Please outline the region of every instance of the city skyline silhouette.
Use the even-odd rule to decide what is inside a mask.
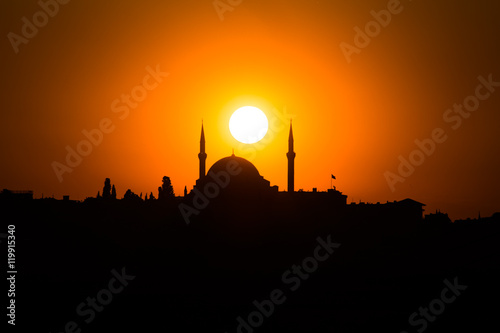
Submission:
[[[208,165],[235,150],[235,154],[251,160],[264,176],[282,189],[287,187],[287,177],[282,173],[284,161],[271,162],[281,153],[288,134],[289,118],[293,118],[300,137],[295,146],[302,154],[295,162],[295,188],[311,191],[313,186],[323,191],[330,188],[330,174],[337,175],[337,184],[356,202],[392,201],[410,197],[426,204],[429,211],[443,210],[454,219],[493,214],[500,206],[494,195],[499,186],[497,137],[499,64],[493,32],[497,26],[494,4],[458,5],[443,3],[423,5],[409,1],[389,2],[344,5],[322,0],[310,5],[297,3],[254,1],[252,5],[229,6],[221,17],[213,4],[191,6],[185,2],[151,2],[143,6],[125,2],[121,8],[125,20],[118,19],[111,7],[92,4],[81,6],[60,4],[53,18],[37,5],[5,4],[5,39],[2,45],[5,76],[12,80],[2,90],[2,135],[4,163],[0,169],[0,189],[33,190],[35,197],[68,195],[78,201],[92,195],[104,178],[112,176],[121,198],[128,187],[144,193],[154,191],[164,174],[172,178],[175,193],[181,194],[199,173],[192,150],[198,143],[198,123],[202,118],[213,143],[207,149]],[[243,105],[253,105],[264,111],[275,131],[259,143],[242,148],[227,130],[230,114]],[[430,26],[418,31],[424,16]],[[475,12],[465,24],[461,18]],[[83,17],[94,17],[91,26]]]
[[[497,323],[500,271],[500,130],[500,34],[500,4],[489,1],[472,2],[392,0],[375,0],[371,2],[259,0],[195,0],[95,1],[39,0],[0,3],[2,88],[0,92],[0,254],[4,281],[1,332],[189,332],[242,333],[389,332],[410,333],[494,331]]]
[[[249,161],[242,157],[236,156],[233,149],[232,155],[221,159],[215,162],[207,173],[206,168],[206,161],[208,156],[206,152],[206,144],[204,127],[202,122],[201,128],[200,143],[200,151],[198,155],[199,163],[199,175],[193,187],[188,189],[188,185],[184,185],[183,197],[188,197],[188,193],[192,198],[192,190],[198,188],[198,192],[208,185],[213,185],[215,180],[219,188],[224,189],[226,185],[220,183],[221,180],[214,177],[215,173],[225,172],[230,169],[234,173],[230,173],[226,176],[234,180],[239,180],[240,192],[244,189],[248,191],[272,192],[277,193],[280,191],[279,186],[275,185],[271,186],[271,182],[265,179],[260,174],[257,168]],[[326,192],[333,196],[340,198],[340,202],[344,205],[348,204],[347,196],[336,190],[336,186],[331,185],[331,188],[326,191],[318,191],[317,187],[312,187],[309,191],[302,189],[295,190],[294,186],[295,180],[295,172],[294,163],[296,155],[294,148],[294,142],[292,124],[291,118],[288,139],[288,152],[286,153],[287,165],[287,187],[281,191],[281,192],[322,193]],[[3,189],[3,198],[10,199],[20,198],[21,199],[34,199],[34,194],[32,190],[23,190]],[[173,198],[175,195],[172,183],[169,176],[163,176],[163,185],[159,187],[157,192],[150,191],[149,196],[150,200],[162,198],[162,190],[165,186],[169,186],[169,195]],[[110,178],[106,178],[102,194],[102,199],[117,198],[115,184],[111,190]],[[122,199],[129,199],[134,196],[139,200],[143,200],[142,191],[139,196],[130,188],[125,191]],[[441,208],[434,211],[428,211],[429,218],[435,218],[441,214]],[[356,202],[351,199],[350,205],[362,204],[373,205],[373,204],[380,205],[380,201],[374,202]],[[426,204],[407,198],[403,199],[410,200],[421,206],[422,216],[423,218]],[[481,215],[479,208],[476,216],[469,216],[455,219],[458,220],[473,219]],[[245,174],[235,177],[240,173],[235,171],[238,168],[243,168]],[[65,200],[70,200],[70,195],[66,194],[60,199]],[[145,192],[144,200],[148,200],[148,192]],[[101,198],[100,190],[95,198]],[[336,179],[335,175],[331,174],[331,179]],[[394,200],[393,203],[403,200],[401,197],[399,200]],[[211,172],[212,178],[207,177]],[[87,200],[93,197],[88,195]],[[262,186],[256,186],[262,182]],[[389,204],[388,199],[385,203]],[[446,217],[449,218],[445,211]],[[168,181],[168,185],[164,184]],[[41,197],[43,200],[43,192]],[[233,163],[233,165],[227,165]]]
[[[490,289],[499,276],[497,256],[500,251],[497,240],[500,233],[500,212],[489,217],[451,222],[447,214],[439,212],[423,215],[425,204],[409,199],[379,204],[347,203],[347,196],[335,189],[306,192],[293,190],[294,141],[291,126],[288,140],[287,171],[290,187],[282,191],[265,179],[251,162],[234,154],[220,159],[206,171],[205,134],[202,126],[200,138],[199,177],[192,189],[183,196],[175,196],[170,177],[164,176],[156,194],[139,195],[128,189],[123,198],[117,198],[116,188],[111,179],[106,177],[101,191],[82,202],[50,198],[34,199],[31,192],[0,192],[0,206],[6,217],[23,213],[15,228],[31,241],[30,247],[22,246],[17,255],[23,259],[24,277],[31,281],[15,301],[25,303],[30,298],[45,299],[48,306],[41,310],[34,302],[16,309],[30,314],[31,322],[15,319],[20,327],[53,330],[73,329],[100,332],[119,329],[130,331],[157,328],[166,317],[170,328],[192,332],[203,330],[213,332],[255,332],[259,331],[318,332],[330,329],[348,332],[408,328],[418,330],[468,330],[489,327],[496,311],[484,297],[498,295]],[[42,264],[47,257],[51,258],[51,270],[46,270]],[[446,308],[453,313],[434,323]],[[430,302],[428,307],[417,307],[423,302]],[[41,289],[34,279],[45,286]]]

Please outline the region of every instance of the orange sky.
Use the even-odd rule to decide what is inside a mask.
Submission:
[[[467,3],[452,1],[401,1],[399,7],[392,1],[284,1],[244,0],[220,17],[211,1],[162,1],[70,1],[38,28],[38,33],[15,47],[9,39],[9,32],[21,36],[24,16],[31,22],[41,8],[37,1],[2,2],[0,11],[3,40],[1,47],[2,71],[0,188],[35,190],[35,197],[70,194],[73,200],[95,195],[109,176],[115,185],[120,198],[129,187],[135,192],[155,193],[164,174],[172,178],[175,194],[182,194],[185,185],[191,188],[197,178],[200,123],[204,119],[208,159],[207,167],[232,152],[250,159],[271,184],[286,189],[287,117],[294,116],[296,189],[329,189],[331,172],[338,178],[334,184],[348,196],[348,201],[385,202],[409,197],[427,204],[427,212],[440,208],[454,218],[491,214],[500,210],[499,188],[500,88],[481,101],[479,107],[455,129],[442,118],[447,110],[475,93],[479,75],[500,82],[499,6],[490,1]],[[275,127],[261,143],[246,147],[233,139],[227,126],[231,112],[244,105],[258,106],[271,118],[281,113]],[[392,191],[384,175],[387,171],[397,173],[400,155],[406,158],[417,148],[414,141],[430,138],[434,128],[442,128],[447,137],[403,183],[397,183]],[[53,161],[65,164],[66,146],[74,148],[85,138],[81,131],[98,128],[102,119],[109,119],[112,128],[71,173],[63,173],[61,183],[53,170]],[[340,46],[342,42],[355,46],[355,26],[362,28],[375,18],[369,12],[387,9],[388,5],[398,14],[392,14],[390,22],[372,37],[370,43],[353,54],[349,63]],[[146,75],[157,67],[169,75],[147,81],[151,91],[127,113],[112,111],[125,105],[120,99],[142,84]]]

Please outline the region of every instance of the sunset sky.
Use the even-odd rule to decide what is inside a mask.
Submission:
[[[455,105],[474,100],[481,77],[488,81],[500,82],[500,5],[492,1],[369,1],[242,0],[222,1],[230,10],[216,9],[212,0],[83,1],[73,0],[54,8],[52,0],[42,0],[52,15],[36,14],[43,9],[36,0],[24,1],[3,1],[0,6],[2,41],[0,45],[2,77],[0,131],[1,146],[0,189],[33,190],[36,197],[69,195],[73,199],[84,199],[101,191],[106,177],[110,178],[121,198],[128,188],[137,193],[156,193],[164,175],[171,177],[176,195],[182,195],[185,186],[191,189],[198,177],[198,154],[202,118],[206,135],[207,168],[235,149],[235,154],[249,159],[270,183],[286,190],[288,121],[292,117],[295,142],[295,189],[329,189],[331,173],[337,177],[333,184],[353,201],[382,202],[411,198],[426,204],[426,214],[440,208],[454,219],[489,215],[500,210],[500,83],[478,89],[483,98],[467,118],[446,112]],[[227,125],[232,112],[244,105],[260,107],[274,125],[262,142],[243,146],[231,136]],[[389,185],[386,172],[397,174],[401,156],[407,160],[418,147],[414,141],[432,138],[433,131],[440,128],[443,140],[404,181]],[[67,146],[74,150],[86,138],[84,134],[102,126],[107,130],[80,163],[58,177],[53,166],[55,162],[66,165]],[[392,16],[378,15],[385,24],[369,24],[369,41],[354,37],[383,9]],[[37,34],[24,25],[38,21]],[[140,102],[132,97],[126,105],[123,95],[140,95]],[[346,44],[353,51],[349,56],[345,51]]]

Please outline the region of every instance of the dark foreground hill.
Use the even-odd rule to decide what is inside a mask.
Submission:
[[[394,221],[386,222],[384,214],[355,215],[347,210],[281,209],[268,203],[241,203],[228,206],[218,202],[192,218],[188,226],[175,203],[110,201],[95,201],[83,203],[48,200],[33,200],[22,202],[2,203],[2,233],[7,233],[7,225],[16,225],[16,328],[23,331],[52,332],[188,332],[454,332],[486,331],[487,326],[496,325],[499,295],[500,220],[475,223],[433,225],[400,220],[401,225],[408,223],[411,227],[395,228]],[[6,239],[2,239],[2,252],[6,253]]]

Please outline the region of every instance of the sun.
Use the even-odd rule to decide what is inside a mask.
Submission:
[[[260,141],[266,134],[268,130],[268,120],[263,111],[256,107],[250,106],[245,106],[236,110],[232,115],[229,122],[229,128],[233,137],[240,142],[250,144]]]

